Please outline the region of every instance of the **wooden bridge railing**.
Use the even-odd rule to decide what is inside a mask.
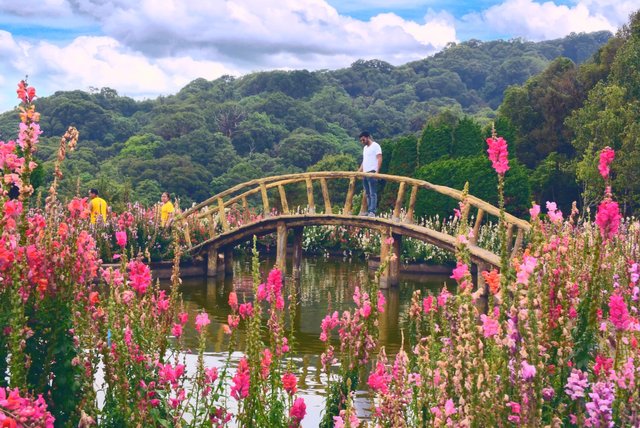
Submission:
[[[398,184],[396,199],[393,206],[392,217],[393,221],[411,224],[415,222],[414,215],[419,190],[423,189],[444,195],[459,201],[463,199],[463,193],[458,190],[407,177],[382,174],[354,172],[310,172],[269,177],[252,180],[238,185],[219,193],[183,212],[176,220],[183,223],[186,242],[189,248],[193,248],[188,219],[194,217],[206,223],[208,234],[207,240],[215,239],[217,233],[229,232],[234,225],[229,224],[227,217],[228,211],[233,208],[236,214],[240,214],[241,218],[236,220],[236,227],[273,215],[288,216],[292,215],[317,214],[314,187],[314,183],[319,183],[325,213],[329,214],[336,210],[339,215],[352,216],[353,205],[357,182],[364,177],[372,177]],[[468,206],[463,215],[467,216],[475,209],[474,233],[471,244],[476,243],[481,225],[488,215],[498,217],[500,213],[498,208],[472,195],[467,195]],[[506,212],[505,217],[508,228],[508,246],[515,252],[522,245],[524,234],[531,227],[529,223]],[[286,186],[302,183],[306,186],[307,205],[298,206],[294,213],[287,198]],[[349,180],[343,203],[337,207],[335,203],[343,198],[331,198],[328,182],[335,180]],[[261,215],[252,219],[248,199],[259,196],[259,201],[253,205],[262,206]],[[280,211],[273,210],[268,192],[276,188],[279,195],[272,200],[279,199]],[[363,193],[362,207],[366,207],[366,201]]]

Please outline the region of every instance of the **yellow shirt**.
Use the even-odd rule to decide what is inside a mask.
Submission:
[[[105,200],[99,197],[96,197],[90,200],[90,205],[91,223],[96,223],[96,216],[101,215],[105,224],[107,217],[107,204]]]
[[[170,201],[168,201],[162,205],[161,210],[161,225],[164,227],[171,213],[172,213],[176,210],[175,209],[173,205]]]

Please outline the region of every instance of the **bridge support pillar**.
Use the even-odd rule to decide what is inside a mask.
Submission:
[[[285,222],[278,222],[277,227],[277,236],[276,241],[277,245],[276,250],[276,266],[282,271],[283,275],[286,273],[286,259],[287,237],[287,228]]]
[[[367,213],[368,206],[368,202],[366,193],[363,188],[362,195],[362,200],[360,209],[359,214],[362,215],[366,213]]]
[[[207,249],[207,276],[212,277],[217,276],[218,262],[218,249],[212,246]]]
[[[381,233],[381,241],[380,262],[383,266],[386,264],[380,275],[380,288],[385,289],[399,284],[400,257],[401,251],[401,235],[393,234],[388,230]]]
[[[294,280],[299,280],[301,277],[301,269],[302,249],[303,233],[304,227],[294,227],[293,230],[293,234],[292,263],[292,272]]]
[[[231,248],[225,248],[224,253],[224,272],[225,276],[233,276],[233,249]]]

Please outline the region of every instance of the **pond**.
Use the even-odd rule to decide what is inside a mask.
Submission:
[[[355,287],[364,284],[367,279],[373,280],[374,271],[368,268],[365,260],[345,258],[304,257],[301,265],[302,273],[298,286],[300,297],[294,324],[295,345],[293,351],[295,361],[300,369],[297,374],[299,379],[298,388],[307,405],[307,415],[303,421],[303,427],[317,427],[324,407],[325,391],[320,356],[326,346],[319,338],[321,320],[331,311],[341,312],[354,306],[352,298]],[[227,323],[227,315],[231,312],[228,302],[228,295],[233,290],[237,292],[239,302],[253,301],[253,288],[251,270],[251,258],[234,259],[234,276],[225,278],[183,278],[182,292],[185,308],[192,319],[204,309],[209,315],[211,322],[209,326],[206,350],[206,365],[221,366],[227,357],[228,338],[223,331],[223,325]],[[445,275],[400,276],[400,286],[382,291],[386,299],[386,308],[379,321],[379,344],[384,346],[388,354],[396,354],[402,342],[402,330],[406,329],[408,309],[414,289],[438,291],[446,284],[450,289],[454,283]],[[359,415],[366,415],[371,404],[367,391],[363,390],[356,393],[355,405]],[[189,329],[189,333],[185,332],[185,345],[190,349],[197,349],[198,341],[195,331]],[[263,279],[275,262],[272,258],[261,258],[261,270]],[[240,325],[238,349],[245,349],[244,332]],[[291,276],[285,278],[285,288],[295,284]],[[232,358],[234,368],[240,356],[239,353]],[[291,265],[286,272],[291,273]]]

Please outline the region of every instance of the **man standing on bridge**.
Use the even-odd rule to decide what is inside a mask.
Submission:
[[[359,136],[360,141],[363,145],[363,160],[358,172],[379,173],[382,163],[382,151],[380,145],[373,140],[370,133],[367,131],[362,131]],[[368,204],[367,215],[370,217],[375,217],[377,202],[377,185],[378,179],[371,177],[363,177],[363,185],[367,199]]]

